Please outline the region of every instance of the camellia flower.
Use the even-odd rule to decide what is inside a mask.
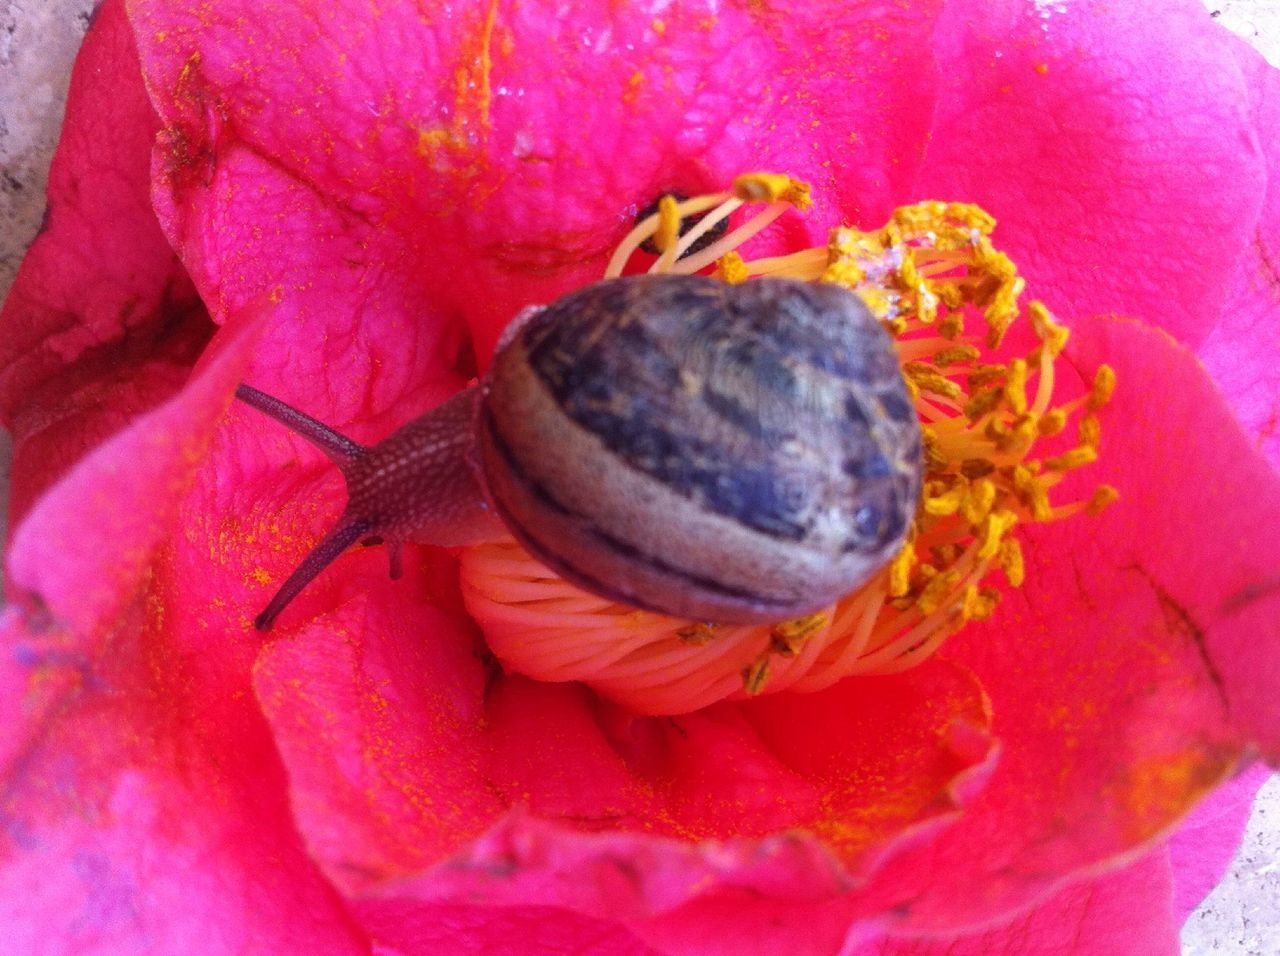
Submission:
[[[51,180],[49,218],[6,304],[0,341],[0,404],[15,438],[8,606],[4,611],[5,925],[10,945],[26,950],[742,952],[1167,952],[1205,874],[1175,885],[1168,835],[1202,798],[1261,759],[1280,759],[1280,572],[1276,341],[1277,75],[1189,3],[1170,2],[1149,19],[1105,5],[991,4],[620,6],[583,13],[546,4],[395,5],[106,0],[85,43]],[[911,552],[822,619],[764,631],[711,678],[688,681],[676,654],[618,669],[595,635],[656,617],[581,602],[503,543],[455,555],[411,546],[394,582],[379,548],[350,551],[300,594],[268,637],[251,626],[273,591],[342,510],[340,478],[326,460],[231,397],[244,380],[369,444],[459,390],[485,366],[511,317],[601,277],[645,205],[668,193],[694,197],[651,217],[660,271],[695,268],[673,250],[680,211],[755,198],[765,168],[811,183],[812,208],[779,216],[732,257],[714,250],[724,280],[777,271],[856,287],[892,327],[934,458]],[[984,358],[946,315],[978,307],[993,330]],[[699,653],[725,636],[667,623],[660,639]],[[853,648],[854,620],[908,622]],[[928,537],[941,519],[964,522],[965,538]]]

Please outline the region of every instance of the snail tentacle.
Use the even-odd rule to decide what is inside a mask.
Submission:
[[[319,421],[282,401],[246,384],[239,384],[235,393],[238,400],[275,419],[322,451],[332,460],[341,466],[356,460],[365,452],[366,448]]]
[[[275,620],[288,604],[323,570],[353,544],[371,531],[368,522],[359,520],[350,520],[345,517],[312,549],[289,577],[254,621],[255,628],[261,631],[270,630]],[[393,578],[399,552],[397,547],[392,549]]]

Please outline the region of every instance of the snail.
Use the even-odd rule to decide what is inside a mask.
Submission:
[[[328,564],[357,541],[388,544],[392,578],[400,575],[400,545],[409,541],[456,547],[501,537],[504,529],[551,569],[587,591],[632,606],[699,621],[726,623],[771,622],[812,613],[863,583],[899,551],[915,512],[921,487],[921,432],[890,337],[856,294],[835,285],[766,278],[735,285],[696,275],[639,275],[602,280],[521,315],[506,331],[485,378],[368,448],[246,384],[236,396],[320,447],[339,467],[347,480],[348,502],[336,525],[305,558],[254,622],[268,630],[285,606]]]

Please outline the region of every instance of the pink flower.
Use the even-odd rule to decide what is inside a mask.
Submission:
[[[0,345],[0,399],[16,448],[3,670],[4,922],[17,949],[479,952],[549,949],[637,952],[1170,952],[1178,927],[1168,835],[1200,799],[1261,756],[1280,759],[1280,566],[1276,372],[1267,360],[1277,321],[1277,76],[1187,1],[1141,17],[1104,4],[810,4],[786,14],[762,6],[622,7],[560,15],[550,4],[493,4],[449,17],[429,5],[107,1],[85,43],[50,188],[50,216],[5,307]],[[350,553],[300,601],[292,626],[268,641],[247,625],[271,589],[342,504],[332,470],[228,402],[245,378],[367,441],[462,387],[516,311],[592,280],[629,223],[624,213],[669,188],[704,192],[756,168],[784,169],[815,184],[816,208],[780,231],[779,247],[816,243],[840,220],[875,227],[899,204],[927,197],[979,202],[999,218],[1001,245],[1074,332],[1067,356],[1084,374],[1106,361],[1120,377],[1094,479],[1118,486],[1123,497],[1099,519],[1032,528],[1024,586],[915,670],[659,718],[637,716],[577,685],[540,683],[493,669],[459,600],[453,559],[425,548],[407,554],[406,581],[389,582],[379,551]]]

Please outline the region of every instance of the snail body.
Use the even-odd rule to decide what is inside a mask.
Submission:
[[[920,491],[922,440],[890,338],[856,295],[837,286],[767,278],[733,286],[701,276],[657,275],[604,279],[529,313],[504,337],[486,378],[371,447],[360,446],[279,401],[243,385],[236,395],[316,443],[344,470],[349,502],[335,528],[311,552],[254,623],[263,630],[322,568],[355,541],[383,540],[391,549],[392,576],[399,575],[399,544],[410,541],[455,547],[501,536],[503,526],[551,569],[590,592],[634,606],[701,621],[744,623],[780,620],[812,612],[860,585],[896,554],[910,525]]]

